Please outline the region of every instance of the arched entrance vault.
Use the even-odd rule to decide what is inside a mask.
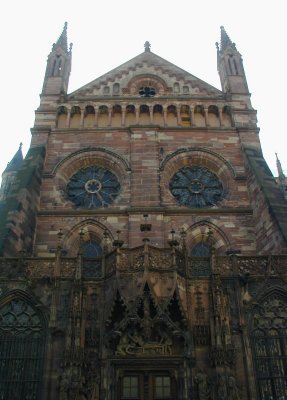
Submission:
[[[192,356],[192,339],[187,327],[186,322],[179,305],[179,301],[176,294],[164,305],[158,303],[147,284],[142,292],[133,302],[125,303],[118,291],[108,323],[105,340],[107,356],[111,360],[112,370],[116,384],[113,389],[115,399],[161,399],[172,400],[182,398],[184,389],[188,383],[179,382],[178,374],[186,368],[185,361]]]

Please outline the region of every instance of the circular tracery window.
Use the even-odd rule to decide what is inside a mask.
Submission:
[[[217,176],[206,168],[198,166],[188,166],[180,169],[172,178],[169,186],[171,192],[179,204],[187,206],[200,208],[213,206],[222,200],[224,194],[223,191],[223,187]]]
[[[139,90],[139,95],[142,97],[154,97],[155,95],[155,89],[153,87],[145,86],[146,87],[141,87]]]
[[[72,176],[67,186],[67,191],[69,199],[74,203],[76,207],[87,208],[95,207],[96,208],[107,206],[112,203],[119,193],[120,189],[120,184],[116,176],[109,170],[105,168],[97,166],[91,166],[80,170]]]

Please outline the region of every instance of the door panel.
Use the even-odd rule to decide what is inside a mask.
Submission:
[[[168,371],[123,371],[121,374],[118,397],[118,400],[177,400],[176,391],[176,383]]]

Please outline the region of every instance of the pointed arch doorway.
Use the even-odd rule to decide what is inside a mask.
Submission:
[[[165,305],[163,309],[149,288],[147,283],[143,290],[132,304],[129,302],[125,303],[123,298],[117,293],[107,329],[106,343],[109,343],[109,359],[111,363],[113,377],[110,382],[113,394],[112,399],[119,400],[176,400],[184,398],[184,392],[188,390],[187,376],[191,372],[187,366],[187,358],[190,362],[192,350],[192,340],[187,329],[186,322],[180,310],[178,299],[175,293]]]

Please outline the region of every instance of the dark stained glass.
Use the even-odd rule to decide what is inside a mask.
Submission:
[[[155,89],[152,87],[141,87],[139,90],[139,95],[142,97],[154,97],[155,95]]]
[[[83,263],[83,276],[86,278],[97,278],[101,276],[102,272],[102,252],[103,254],[102,248],[98,242],[94,240],[88,240],[90,241],[85,241],[83,245],[83,254],[84,258]]]
[[[120,189],[120,184],[116,176],[109,170],[105,168],[97,166],[91,166],[80,170],[72,176],[67,186],[67,192],[70,200],[74,203],[77,208],[95,208],[106,207],[112,203],[119,193]]]
[[[171,192],[179,204],[189,207],[193,207],[200,208],[214,206],[223,199],[223,187],[216,175],[204,167],[196,166],[188,166],[180,169],[172,178],[169,186]]]
[[[93,258],[97,257],[101,257],[102,253],[102,249],[99,243],[94,240],[88,240],[90,241],[85,241],[83,245],[83,253],[84,257]]]
[[[252,333],[253,354],[256,371],[259,397],[265,400],[276,399],[280,400],[287,399],[287,318],[287,301],[282,297],[276,294],[259,303],[254,312],[253,325],[254,329]]]
[[[37,312],[31,306],[21,299],[14,299],[0,308],[0,399],[19,400],[36,400],[40,398],[40,385],[42,373],[44,350],[44,332],[42,322]]]

